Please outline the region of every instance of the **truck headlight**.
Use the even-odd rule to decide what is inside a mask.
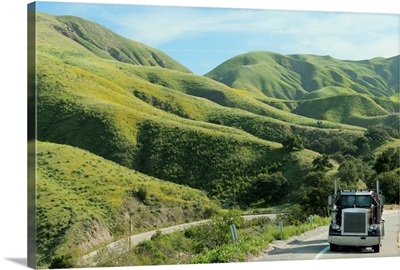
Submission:
[[[340,230],[340,226],[337,224],[332,224],[332,229],[338,231]]]
[[[375,231],[378,229],[378,225],[374,224],[373,224],[369,226],[369,230],[370,232]]]

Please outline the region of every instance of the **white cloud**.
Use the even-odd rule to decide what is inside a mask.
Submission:
[[[131,38],[148,44],[157,45],[168,42],[172,40],[187,36],[187,35],[203,33],[219,29],[223,19],[209,15],[207,12],[198,11],[194,9],[185,9],[183,13],[181,8],[156,8],[157,12],[152,12],[153,9],[149,8],[147,12],[143,13],[127,13],[120,17],[109,16],[109,19],[120,25],[120,32]]]
[[[298,47],[307,47],[309,51],[323,52],[327,54],[348,56],[365,54],[392,55],[399,53],[396,38],[398,39],[398,17],[394,15],[363,14],[349,13],[304,12],[292,11],[271,11],[236,9],[169,8],[150,8],[141,13],[126,13],[120,16],[109,16],[109,19],[119,24],[120,32],[131,38],[153,46],[158,46],[175,40],[184,39],[194,35],[222,32],[227,33],[236,33],[243,32],[243,36],[252,33],[260,33],[259,40],[254,40],[253,43],[274,42],[270,40],[263,40],[263,36],[283,37],[293,42],[281,45],[286,48],[290,43]]]
[[[365,59],[377,56],[387,57],[399,54],[399,16],[391,14],[379,14],[357,13],[289,11],[215,8],[199,8],[136,6],[125,6],[125,8],[116,9],[96,9],[99,18],[113,25],[113,30],[124,36],[154,47],[158,47],[176,42],[185,42],[193,37],[200,36],[207,40],[209,34],[218,35],[218,42],[223,42],[225,35],[238,34],[244,37],[241,41],[243,51],[254,50],[278,50],[282,53],[303,53],[328,54],[340,59]],[[220,49],[237,50],[230,48],[230,44],[226,44]],[[191,49],[189,44],[186,49]],[[173,48],[173,44],[168,48]]]
[[[322,54],[328,54],[338,58],[356,60],[367,59],[379,56],[388,57],[399,54],[399,35],[397,27],[398,25],[398,17],[390,15],[382,15],[338,14],[320,22],[309,24],[308,33],[309,41],[297,36],[297,40],[303,47],[308,46],[309,51]]]
[[[126,13],[117,17],[114,15],[105,15],[109,20],[120,25],[120,32],[123,32],[131,38],[158,45],[169,41],[187,36],[213,32],[258,32],[282,33],[282,28],[286,28],[291,23],[284,17],[291,17],[284,12],[269,12],[258,10],[232,9],[179,8],[170,8],[157,9],[157,12],[152,12],[150,8],[144,13]]]

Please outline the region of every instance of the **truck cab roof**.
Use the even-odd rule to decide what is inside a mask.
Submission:
[[[341,192],[340,190],[340,195],[351,195],[355,196],[362,195],[371,195],[375,194],[375,190],[342,190]]]

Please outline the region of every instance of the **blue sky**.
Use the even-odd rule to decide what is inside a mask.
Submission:
[[[390,57],[399,54],[399,15],[391,14],[382,14],[339,12],[293,11],[256,9],[188,7],[150,6],[127,4],[115,5],[111,4],[44,2],[37,2],[37,10],[57,15],[75,15],[99,23],[121,35],[131,39],[159,49],[166,53],[187,67],[196,74],[203,75],[224,61],[236,55],[256,50],[270,51],[283,54],[305,54],[328,55],[339,59],[354,60],[362,60],[377,57]]]

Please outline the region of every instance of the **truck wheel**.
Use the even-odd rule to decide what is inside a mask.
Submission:
[[[334,251],[333,252],[338,250],[339,248],[339,246],[335,244],[332,244],[331,242],[330,247],[330,251]]]
[[[372,247],[375,253],[379,253],[380,251],[380,245],[376,245]]]

